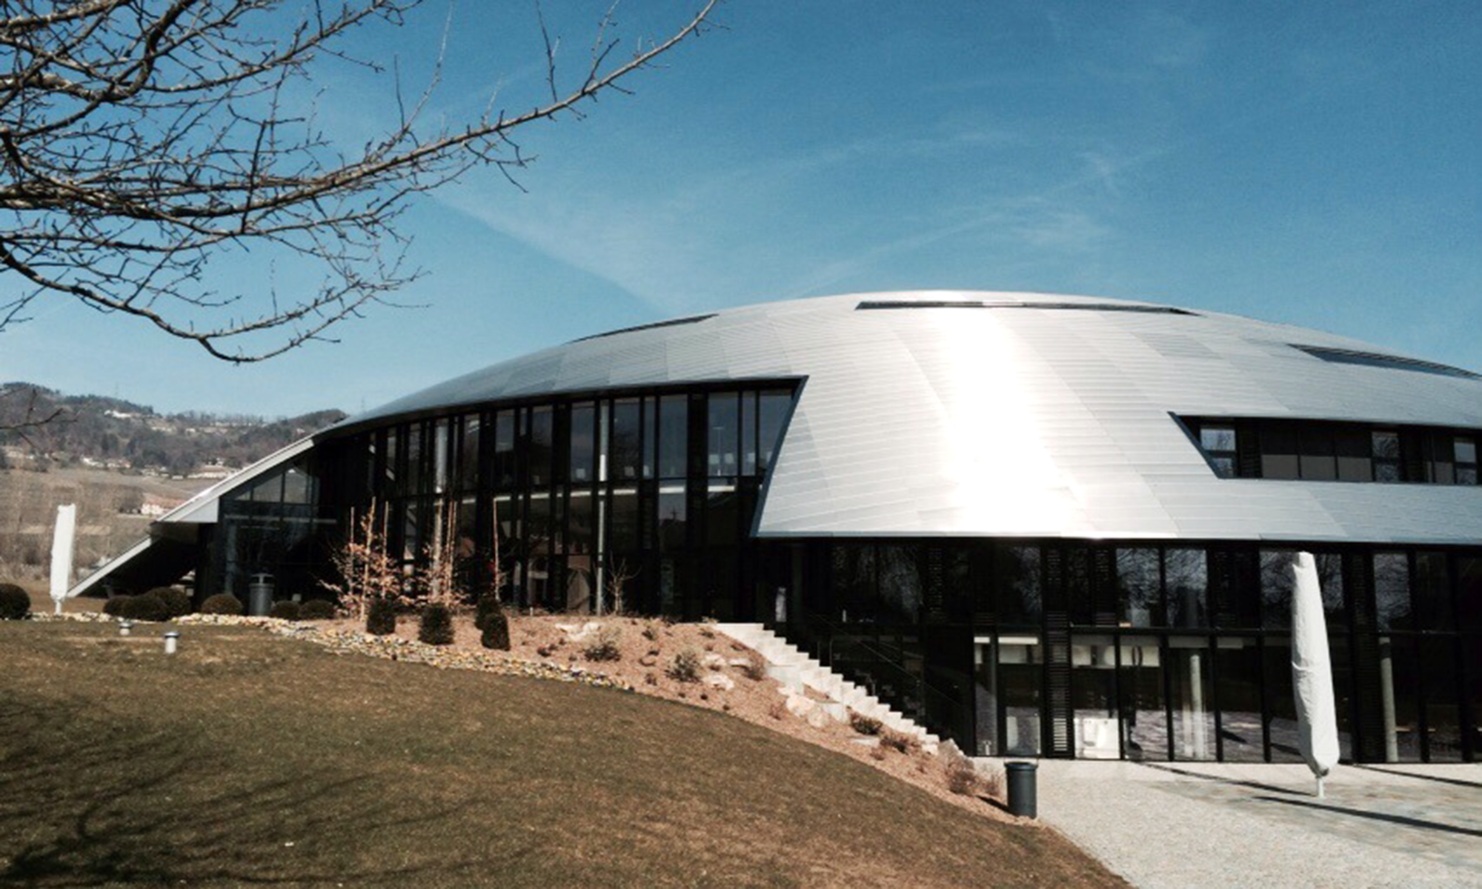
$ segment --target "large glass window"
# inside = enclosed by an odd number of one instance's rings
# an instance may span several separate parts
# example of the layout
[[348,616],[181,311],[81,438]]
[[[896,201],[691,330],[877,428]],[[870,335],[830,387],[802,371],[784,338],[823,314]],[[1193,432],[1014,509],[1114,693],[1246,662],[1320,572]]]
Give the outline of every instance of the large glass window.
[[738,454],[740,440],[739,395],[732,393],[715,393],[710,396],[708,403],[707,472],[710,477],[733,477],[738,474],[740,466]]
[[552,480],[554,443],[554,421],[552,408],[545,406],[533,408],[529,413],[528,466],[529,482],[534,486],[542,486],[550,484]]
[[658,461],[660,478],[685,478],[687,470],[688,419],[688,407],[686,396],[667,396],[660,399],[658,420],[659,452]]
[[760,392],[759,399],[759,440],[760,454],[757,471],[765,473],[771,467],[777,448],[781,441],[781,436],[792,401],[791,393],[783,391]]
[[995,561],[998,576],[995,585],[997,596],[997,617],[1005,625],[1039,625],[1042,617],[1042,592],[1039,548],[1034,546],[1011,546],[1002,549]]
[[642,459],[641,406],[637,398],[617,399],[613,405],[612,418],[611,456],[609,462],[609,474],[611,478],[623,481],[639,479],[641,472]]
[[1207,599],[1208,583],[1206,556],[1204,549],[1182,548],[1170,548],[1165,553],[1165,569],[1170,625],[1177,628],[1191,629],[1209,627]]
[[1170,708],[1172,714],[1172,734],[1175,759],[1195,761],[1216,759],[1213,674],[1207,639],[1195,636],[1174,636],[1168,640]]
[[596,478],[596,413],[594,405],[587,402],[571,406],[570,417],[569,478],[572,482],[588,482]]
[[1119,647],[1120,659],[1118,682],[1121,699],[1121,725],[1124,751],[1129,760],[1167,760],[1169,733],[1165,705],[1160,647],[1155,636],[1123,635]]
[[1237,474],[1236,445],[1236,431],[1233,426],[1217,425],[1205,425],[1200,428],[1200,443],[1216,474],[1223,478],[1232,478]]
[[1406,555],[1401,552],[1381,552],[1373,555],[1373,569],[1377,626],[1380,631],[1407,630],[1413,627],[1408,565]]
[[1396,431],[1378,430],[1371,433],[1374,480],[1378,482],[1389,483],[1399,482],[1403,480],[1401,465],[1401,455],[1399,435]]
[[1255,638],[1223,636],[1217,640],[1216,692],[1220,710],[1220,735],[1223,760],[1231,762],[1258,762],[1264,760],[1262,713],[1262,675],[1259,644]]
[[1157,548],[1116,549],[1116,563],[1119,597],[1119,624],[1129,627],[1159,627],[1165,625],[1159,566],[1159,554]]
[[1457,484],[1468,485],[1478,485],[1478,465],[1476,439],[1471,436],[1458,436],[1453,439],[1453,447],[1455,467],[1455,480]]

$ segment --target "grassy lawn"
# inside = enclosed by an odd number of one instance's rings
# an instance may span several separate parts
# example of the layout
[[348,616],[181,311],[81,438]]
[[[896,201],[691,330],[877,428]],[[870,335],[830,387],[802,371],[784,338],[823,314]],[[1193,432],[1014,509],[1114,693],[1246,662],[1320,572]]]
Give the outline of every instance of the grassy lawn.
[[345,655],[244,629],[186,627],[178,656],[163,656],[156,627],[124,640],[110,624],[0,623],[0,886],[64,886],[157,883],[469,886],[684,885],[1117,885],[1121,882],[1050,830],[998,823],[968,814],[849,759],[719,714],[610,690],[417,666]]

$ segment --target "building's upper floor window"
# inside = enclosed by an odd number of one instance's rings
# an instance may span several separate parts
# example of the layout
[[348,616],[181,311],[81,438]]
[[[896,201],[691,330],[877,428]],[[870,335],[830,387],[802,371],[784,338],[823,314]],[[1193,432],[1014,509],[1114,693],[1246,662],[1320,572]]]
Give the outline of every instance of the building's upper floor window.
[[1289,480],[1397,483],[1401,482],[1475,486],[1479,484],[1477,452],[1478,431],[1420,426],[1387,427],[1317,420],[1221,418],[1184,418],[1216,476]]
[[1222,425],[1210,424],[1201,426],[1199,430],[1200,444],[1216,474],[1224,479],[1237,476],[1236,429],[1231,425]]

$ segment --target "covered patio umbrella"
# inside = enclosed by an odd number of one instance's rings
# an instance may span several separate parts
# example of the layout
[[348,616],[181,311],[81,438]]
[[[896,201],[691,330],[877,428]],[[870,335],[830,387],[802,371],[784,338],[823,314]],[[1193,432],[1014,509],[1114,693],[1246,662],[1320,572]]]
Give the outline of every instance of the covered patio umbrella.
[[53,545],[50,578],[50,596],[54,600],[57,614],[62,614],[62,605],[71,584],[76,507],[72,504],[58,506]]
[[1320,585],[1314,557],[1309,552],[1296,552],[1290,562],[1293,579],[1291,661],[1300,753],[1317,779],[1317,797],[1323,797],[1323,779],[1338,762],[1340,752],[1338,739],[1330,657]]

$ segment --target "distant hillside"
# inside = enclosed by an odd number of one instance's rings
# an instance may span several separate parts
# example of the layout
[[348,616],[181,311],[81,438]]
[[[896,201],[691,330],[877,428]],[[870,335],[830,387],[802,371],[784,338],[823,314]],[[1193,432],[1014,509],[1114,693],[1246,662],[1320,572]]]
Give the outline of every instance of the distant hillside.
[[[93,395],[68,395],[24,382],[0,383],[0,468],[43,469],[54,467],[91,467],[172,476],[217,475],[246,465],[298,439],[343,419],[347,415],[337,410],[322,410],[291,418],[270,420],[255,416],[193,412],[161,415],[149,407],[119,399]],[[18,430],[26,422],[47,418],[48,422]]]

